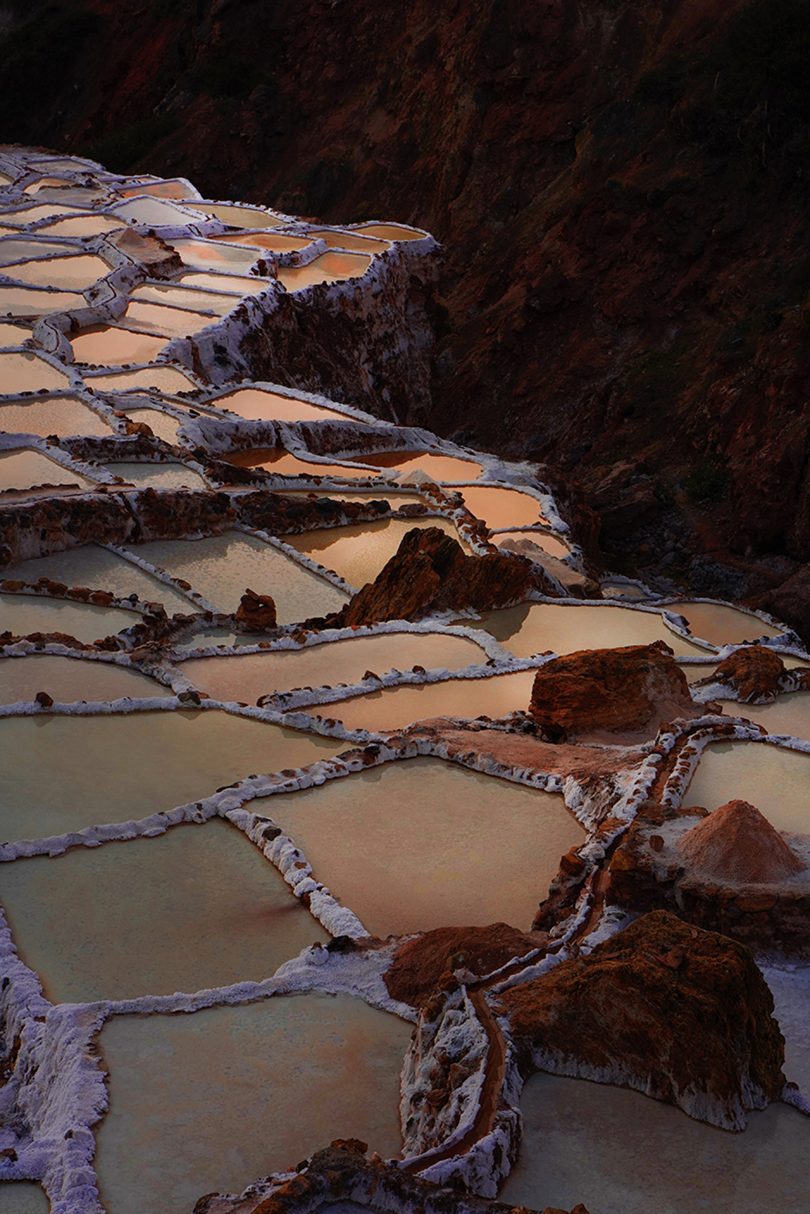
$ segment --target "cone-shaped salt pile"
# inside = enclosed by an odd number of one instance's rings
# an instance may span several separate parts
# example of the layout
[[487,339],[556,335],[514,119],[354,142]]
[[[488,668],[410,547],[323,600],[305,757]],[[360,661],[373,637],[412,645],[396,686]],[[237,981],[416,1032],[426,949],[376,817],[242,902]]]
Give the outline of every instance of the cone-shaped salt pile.
[[733,800],[712,813],[684,835],[680,842],[680,850],[691,865],[724,880],[742,883],[774,883],[788,879],[804,869],[804,864],[760,811],[750,803],[740,800]]

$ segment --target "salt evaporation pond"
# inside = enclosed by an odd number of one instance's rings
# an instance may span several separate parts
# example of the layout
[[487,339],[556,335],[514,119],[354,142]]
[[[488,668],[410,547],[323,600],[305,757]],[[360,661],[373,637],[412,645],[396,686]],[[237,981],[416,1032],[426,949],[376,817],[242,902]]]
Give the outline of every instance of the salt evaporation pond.
[[679,637],[667,628],[658,612],[637,611],[630,608],[609,606],[571,605],[544,603],[531,604],[485,613],[476,621],[464,621],[475,627],[482,627],[515,655],[523,657],[547,651],[565,654],[585,649],[646,644],[662,639],[677,653],[705,656],[706,651]]
[[42,979],[46,996],[54,1002],[82,1002],[194,991],[270,977],[280,965],[316,941],[326,942],[327,934],[293,893],[279,872],[241,832],[219,818],[200,825],[180,825],[157,837],[110,843],[97,848],[77,847],[58,857],[25,858],[5,865],[2,872],[3,900],[19,955]]
[[810,1005],[810,965],[806,962],[795,962],[785,959],[777,965],[760,963],[763,974],[773,995],[775,1007],[774,1012],[785,1040],[785,1058],[784,1071],[787,1081],[797,1083],[805,1096],[810,1097],[810,1035],[807,1012]]
[[0,1182],[0,1214],[49,1214],[50,1204],[42,1188],[34,1182]]
[[136,486],[169,489],[175,489],[185,487],[195,489],[207,489],[206,481],[196,472],[181,463],[167,461],[162,463],[132,462],[109,463],[105,465],[109,472]]
[[777,636],[783,631],[748,613],[727,605],[712,603],[681,601],[667,604],[664,609],[684,616],[688,620],[692,634],[717,646],[753,641],[764,636]]
[[558,538],[544,532],[534,531],[514,531],[497,534],[493,538],[493,542],[499,547],[508,547],[520,544],[527,541],[539,547],[549,555],[562,560],[569,556],[570,550],[564,542]]
[[[220,700],[254,702],[261,695],[296,687],[351,684],[361,681],[367,669],[381,675],[393,669],[408,670],[417,664],[425,667],[455,669],[485,662],[487,656],[479,646],[462,637],[401,632],[339,641],[306,647],[298,650],[283,650],[237,657],[215,657],[190,660],[183,664],[182,672],[194,685]],[[324,714],[336,715],[332,707],[323,707]]]
[[0,285],[0,314],[24,317],[44,316],[86,306],[84,296],[75,292],[39,289],[31,287]]
[[318,499],[329,498],[336,501],[357,501],[367,503],[374,500],[383,500],[387,502],[392,510],[421,503],[421,498],[413,493],[392,493],[387,488],[371,489],[364,492],[356,491],[347,491],[342,488],[311,489],[303,490],[285,488],[281,491],[285,496],[306,499]]
[[369,931],[381,937],[460,924],[487,924],[502,920],[527,930],[565,851],[583,841],[585,833],[565,807],[561,796],[534,790],[435,759],[426,758],[393,762],[349,777],[330,780],[316,789],[277,795],[252,803],[253,812],[265,814],[280,824],[307,856],[316,877],[358,915]]
[[441,716],[472,718],[482,715],[497,718],[519,709],[528,710],[536,670],[477,679],[449,680],[443,682],[384,689],[335,704],[314,707],[310,710],[339,720],[349,729],[366,729],[374,731],[387,731],[400,729],[415,721]]
[[70,340],[76,362],[99,366],[111,366],[147,362],[156,356],[166,345],[168,339],[112,326],[99,325],[88,328]]
[[99,235],[115,230],[120,230],[124,225],[119,220],[107,215],[89,213],[66,216],[44,226],[40,231],[48,235],[62,235],[74,237],[81,237]]
[[0,720],[0,753],[16,756],[14,764],[0,763],[0,839],[44,838],[89,826],[138,819],[212,794],[219,788],[251,774],[263,774],[309,764],[346,748],[340,739],[326,739],[213,710],[195,711],[177,710],[91,716],[41,714]]
[[61,437],[77,435],[96,436],[111,436],[111,427],[98,413],[78,399],[77,398],[34,399],[22,402],[0,404],[0,429],[12,433],[35,434],[42,437],[54,436]]
[[239,1007],[220,1007],[182,1016],[117,1017],[109,1020],[101,1036],[101,1051],[109,1072],[110,1108],[97,1130],[98,1148],[96,1163],[102,1195],[111,1214],[187,1214],[201,1195],[210,1191],[240,1192],[258,1176],[286,1169],[340,1136],[359,1138],[384,1157],[396,1156],[401,1148],[398,1114],[399,1075],[412,1026],[349,996],[308,995],[279,997]]
[[254,249],[202,240],[187,238],[178,238],[171,241],[171,245],[180,256],[183,263],[190,268],[201,268],[205,270],[211,267],[223,268],[232,273],[246,274],[259,256]]
[[[74,254],[66,256],[40,258],[8,267],[4,273],[16,280],[34,285],[51,286],[81,290],[85,290],[111,272],[111,266],[100,257],[90,254]],[[43,245],[38,252],[50,252],[48,245]]]
[[365,273],[371,263],[371,257],[358,254],[328,251],[317,256],[306,265],[296,266],[279,266],[277,270],[277,281],[283,285],[288,292],[295,292],[317,285],[331,283],[361,276]]
[[[215,312],[219,315],[224,315],[235,307],[239,301],[234,295],[217,293],[212,291],[193,288],[192,283],[187,287],[178,285],[147,282],[133,291],[130,298],[136,301],[159,304],[165,304],[194,311]],[[223,285],[223,290],[228,289]]]
[[541,510],[540,501],[528,494],[515,489],[480,486],[471,486],[460,490],[467,508],[470,512],[484,522],[489,529],[512,528],[546,522]]
[[270,230],[271,231],[252,231],[219,235],[211,237],[212,241],[234,244],[252,249],[260,248],[278,252],[289,252],[298,251],[311,247],[312,239],[305,239],[299,236],[293,236]]
[[91,388],[100,392],[130,391],[153,387],[164,393],[188,392],[194,388],[192,381],[178,369],[166,364],[158,364],[135,370],[106,373],[87,377],[85,382]]
[[[54,255],[65,254],[73,254],[76,250],[70,244],[25,238],[18,239],[7,239],[0,242],[0,265],[5,266],[24,259],[38,257],[44,254]],[[14,276],[13,270],[9,273]]]
[[195,540],[149,541],[132,550],[140,557],[165,569],[175,576],[184,578],[211,603],[223,611],[235,611],[246,588],[273,595],[280,623],[297,622],[339,610],[346,601],[345,593],[270,545],[250,535],[228,532],[221,535]]
[[179,444],[178,434],[180,423],[175,417],[159,409],[147,408],[135,408],[125,410],[128,418],[132,421],[146,424],[151,430],[155,436],[172,445]]
[[69,382],[66,374],[33,352],[21,351],[0,352],[0,386],[4,395],[11,395],[20,393],[38,391],[42,389],[57,390],[66,388]]
[[26,492],[45,485],[75,488],[92,488],[92,481],[31,448],[19,448],[15,450],[0,453],[0,491],[19,490]]
[[810,1124],[798,1111],[780,1103],[750,1114],[747,1129],[741,1133],[727,1132],[689,1118],[682,1111],[629,1090],[576,1079],[540,1074],[529,1079],[520,1102],[524,1121],[522,1144],[517,1162],[500,1195],[500,1200],[541,1210],[547,1205],[569,1209],[581,1201],[592,1214],[757,1214],[770,1210],[798,1214],[807,1209],[807,1150],[810,1139]]
[[[226,394],[208,402],[211,406],[228,410],[247,420],[299,421],[332,419],[344,417],[340,412],[293,397],[270,391],[256,388],[242,388]],[[230,461],[242,463],[242,459],[232,455]],[[257,455],[261,458],[262,452],[251,452],[250,456]],[[250,464],[262,462],[260,458],[255,461],[251,457]]]
[[217,323],[218,317],[195,311],[187,310],[139,300],[135,300],[128,305],[123,317],[126,322],[147,328],[164,336],[167,340],[172,337],[181,337],[194,334],[211,325]]
[[[109,591],[123,600],[135,592],[142,602],[162,602],[168,614],[177,613],[190,614],[199,608],[181,593],[118,554],[95,544],[89,544],[19,563],[6,572],[9,576],[33,583],[43,577],[74,587],[87,587]],[[127,615],[130,625],[140,622],[140,617]]]
[[406,479],[415,472],[424,472],[437,482],[448,481],[467,481],[479,477],[484,468],[478,462],[448,455],[428,452],[408,451],[403,450],[365,455],[357,458],[366,463],[397,472]]
[[453,524],[444,518],[410,519],[405,520],[389,518],[383,520],[315,530],[285,537],[286,542],[325,566],[334,570],[351,585],[358,588],[372,581],[397,551],[404,536],[414,528],[435,527],[459,541],[459,536]]
[[38,690],[46,691],[56,703],[80,701],[107,701],[125,697],[138,698],[171,696],[171,690],[155,680],[127,667],[111,662],[87,660],[54,655],[29,654],[23,658],[0,657],[0,698],[4,704],[33,700]]
[[348,465],[303,460],[281,448],[273,449],[257,449],[233,453],[226,457],[229,462],[237,466],[263,469],[276,475],[291,476],[325,477],[347,479],[373,479],[381,477],[381,473],[368,469],[362,469]]
[[810,741],[810,692],[805,691],[780,695],[774,703],[766,705],[758,705],[727,701],[721,701],[725,713],[737,717],[743,717],[760,724],[772,734],[792,736]]
[[[37,632],[59,632],[85,643],[90,643],[129,628],[141,622],[140,614],[115,608],[103,608],[88,604],[44,596],[0,593],[0,633],[7,630],[19,637]],[[17,575],[17,568],[3,572]]]
[[695,773],[683,799],[683,806],[701,806],[711,811],[734,799],[745,800],[757,807],[779,831],[808,833],[810,829],[810,755],[764,743],[714,743],[704,750]]

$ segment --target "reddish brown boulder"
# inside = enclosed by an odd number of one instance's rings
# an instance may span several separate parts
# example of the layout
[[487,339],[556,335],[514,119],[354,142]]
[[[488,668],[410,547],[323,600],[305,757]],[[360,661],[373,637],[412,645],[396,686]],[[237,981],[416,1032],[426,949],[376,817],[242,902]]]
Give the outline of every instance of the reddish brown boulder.
[[789,879],[804,870],[805,866],[772,825],[756,807],[742,800],[732,800],[698,823],[681,838],[679,848],[689,865],[721,880],[739,883],[776,883]]
[[478,976],[484,976],[516,957],[525,955],[540,944],[545,937],[528,935],[505,923],[497,923],[482,927],[450,927],[437,929],[405,942],[398,948],[392,964],[384,976],[391,997],[417,1007],[424,1003],[454,970],[462,968]]
[[411,529],[403,538],[397,552],[387,563],[373,582],[365,585],[336,616],[330,617],[330,623],[337,626],[367,624],[390,619],[415,619],[432,611],[470,608],[483,611],[521,602],[534,589],[553,594],[553,589],[540,569],[522,557],[493,552],[483,556],[467,556],[455,539],[436,527]]
[[783,1087],[784,1042],[773,1014],[773,998],[749,950],[734,940],[687,925],[666,911],[656,911],[642,917],[585,956],[563,963],[546,975],[510,989],[500,999],[527,1066],[626,1086],[678,1106],[695,1118],[729,1129],[743,1129],[747,1112],[778,1098]]
[[603,734],[618,734],[636,740],[641,736],[654,736],[660,724],[678,718],[694,718],[707,710],[693,703],[686,678],[673,658],[673,651],[661,640],[648,645],[578,651],[552,660],[536,672],[529,711],[549,738],[557,741]]
[[247,631],[264,631],[276,628],[277,624],[277,615],[275,601],[270,595],[258,593],[247,588],[241,597],[240,604],[235,615],[235,623]]
[[712,675],[701,683],[720,682],[736,690],[740,703],[765,703],[773,701],[779,693],[786,672],[783,662],[777,653],[762,646],[753,645],[738,649],[718,665]]

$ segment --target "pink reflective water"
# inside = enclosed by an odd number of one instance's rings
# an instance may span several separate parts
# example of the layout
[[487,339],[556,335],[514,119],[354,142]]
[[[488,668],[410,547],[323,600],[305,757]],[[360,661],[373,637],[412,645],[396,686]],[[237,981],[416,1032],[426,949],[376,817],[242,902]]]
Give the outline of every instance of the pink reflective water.
[[348,729],[397,730],[415,721],[441,716],[472,718],[482,715],[497,718],[519,709],[528,710],[535,672],[526,671],[517,673],[479,679],[449,680],[444,682],[384,689],[339,703],[313,707],[312,711],[341,720]]

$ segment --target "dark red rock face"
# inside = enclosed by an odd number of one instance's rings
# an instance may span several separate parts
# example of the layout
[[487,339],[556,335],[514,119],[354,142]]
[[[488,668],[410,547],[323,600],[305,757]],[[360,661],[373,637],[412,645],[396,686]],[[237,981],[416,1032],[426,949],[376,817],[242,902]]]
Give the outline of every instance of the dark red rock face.
[[270,630],[276,628],[277,616],[275,601],[270,595],[258,593],[248,588],[241,597],[240,604],[235,615],[235,623],[247,632]]
[[660,1100],[679,1105],[693,1116],[727,1128],[742,1128],[753,1099],[764,1104],[778,1097],[783,1087],[784,1042],[773,1014],[773,998],[750,952],[741,944],[685,924],[666,911],[656,911],[641,918],[585,956],[563,963],[547,975],[509,989],[500,999],[517,1040],[543,1069],[563,1070],[572,1063],[584,1075],[637,1088]]
[[672,650],[661,641],[649,645],[580,651],[554,659],[538,670],[535,677],[529,712],[551,740],[575,739],[601,734],[612,734],[636,738],[644,734],[654,736],[660,724],[680,717],[687,718],[702,715],[706,710],[693,704],[686,678],[674,659]]
[[737,650],[719,664],[707,681],[723,683],[736,690],[741,703],[759,703],[773,701],[779,693],[781,682],[785,674],[785,666],[778,654],[761,646],[749,646]]
[[482,556],[467,556],[457,541],[436,527],[414,528],[404,536],[397,552],[385,565],[375,580],[360,589],[340,612],[330,618],[330,626],[349,626],[395,619],[417,618],[431,611],[471,609],[481,611],[522,602],[533,589],[554,593],[539,567],[522,557],[493,552]]
[[478,977],[484,977],[516,957],[524,956],[539,945],[544,937],[528,935],[505,923],[497,923],[482,927],[454,927],[440,928],[406,941],[398,947],[393,962],[384,977],[390,996],[413,1006],[421,1006],[445,980],[452,981],[452,971],[463,970]]
[[0,67],[0,136],[94,154],[116,168],[187,174],[212,197],[245,198],[333,221],[390,216],[430,229],[446,246],[431,409],[425,393],[403,394],[392,346],[390,385],[367,385],[382,407],[505,454],[533,454],[576,480],[602,515],[602,547],[631,567],[657,567],[663,537],[665,568],[687,577],[694,589],[735,596],[771,593],[804,565],[801,579],[772,604],[797,627],[809,627],[810,502],[806,253],[807,42],[810,12],[802,0],[627,0],[552,0],[542,5],[496,0],[451,8],[421,1],[380,12],[362,1],[277,0],[272,6],[144,1],[135,22],[116,0],[79,0],[63,10],[32,0],[15,8]]

